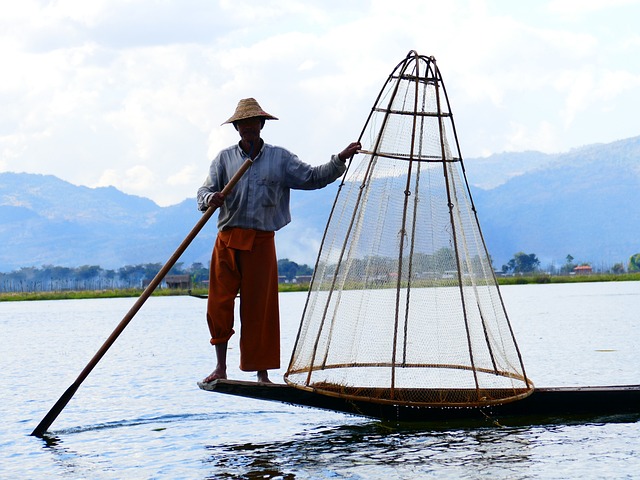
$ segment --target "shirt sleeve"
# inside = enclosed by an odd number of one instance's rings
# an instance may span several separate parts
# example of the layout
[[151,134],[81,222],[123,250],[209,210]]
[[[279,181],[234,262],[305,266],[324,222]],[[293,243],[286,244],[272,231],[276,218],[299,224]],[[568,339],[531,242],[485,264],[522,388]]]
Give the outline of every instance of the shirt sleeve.
[[343,174],[346,169],[345,163],[340,160],[337,155],[332,155],[331,160],[325,164],[313,167],[303,162],[295,155],[289,152],[290,157],[286,164],[286,173],[285,175],[287,186],[293,189],[310,190],[323,188],[337,179]]
[[211,163],[208,176],[206,178],[202,186],[197,190],[197,201],[198,209],[203,212],[207,210],[209,205],[210,200],[214,193],[222,190],[221,181],[221,176],[223,171],[221,161],[222,163],[221,154],[218,154]]
[[212,182],[211,177],[208,175],[205,181],[202,186],[198,189],[197,194],[197,205],[199,210],[204,212],[208,209],[209,203],[211,198],[216,191],[211,188]]

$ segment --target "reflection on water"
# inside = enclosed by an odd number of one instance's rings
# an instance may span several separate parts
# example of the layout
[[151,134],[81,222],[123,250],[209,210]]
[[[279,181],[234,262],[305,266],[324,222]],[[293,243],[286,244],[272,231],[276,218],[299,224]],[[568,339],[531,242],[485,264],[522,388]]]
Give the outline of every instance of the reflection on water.
[[[239,423],[251,426],[235,415],[224,415],[222,419],[210,416],[190,419],[171,418],[157,419],[171,432],[173,422],[189,422],[195,432],[206,432],[211,424],[227,425],[229,435],[209,443],[196,445],[187,456],[184,451],[165,449],[165,478],[193,478],[181,474],[195,468],[203,478],[440,478],[444,476],[455,478],[576,478],[580,472],[587,478],[603,478],[613,465],[606,466],[607,458],[616,463],[622,456],[628,464],[614,467],[620,478],[631,473],[637,466],[635,440],[631,441],[629,436],[639,432],[636,424],[621,424],[614,427],[596,424],[560,425],[466,429],[460,428],[393,428],[378,422],[368,421],[354,424],[309,426],[282,440],[256,441],[257,432],[250,432],[255,441],[244,442],[231,441]],[[120,442],[127,439],[127,430],[150,422],[139,420],[104,426],[95,426],[61,433],[48,447],[56,464],[72,478],[122,478],[115,472],[123,470],[122,459],[113,467],[112,457],[121,456],[125,453],[105,443],[104,428],[116,429],[109,434]],[[140,471],[126,478],[159,478],[156,464],[136,463],[139,449],[125,466],[126,471]],[[147,429],[146,437],[136,436],[137,441],[151,447],[147,453],[159,462],[148,433],[159,429]],[[77,436],[91,431],[102,432],[100,438],[79,440]],[[592,461],[598,455],[604,465],[591,470],[582,463]],[[290,414],[270,413],[284,421],[295,421]],[[203,439],[203,435],[192,434],[192,440]],[[80,445],[76,450],[66,443]],[[92,452],[88,445],[99,449]]]
[[[204,320],[205,303],[197,298],[151,298],[73,397],[43,440],[28,435],[79,373],[134,302],[130,299],[0,303],[0,403],[3,407],[3,420],[0,424],[0,478],[138,479],[161,478],[542,478],[633,478],[640,469],[638,442],[640,424],[638,416],[580,419],[570,422],[549,419],[520,426],[502,426],[499,419],[488,418],[478,424],[400,425],[328,412],[203,392],[195,383],[212,369],[214,359]],[[612,284],[518,286],[502,289],[529,376],[539,386],[638,383],[640,324],[637,320],[640,282]],[[281,298],[283,343],[282,368],[271,377],[280,378],[288,361],[306,295],[285,293]],[[233,378],[250,381],[254,376],[237,371],[238,350],[233,341],[229,353],[229,371]]]
[[[543,477],[556,477],[550,465],[562,458],[552,454],[553,449],[563,449],[575,456],[580,454],[573,451],[587,448],[595,442],[584,433],[575,438],[566,432],[569,427],[490,428],[475,430],[460,429],[447,431],[401,430],[390,430],[374,423],[365,425],[333,428],[325,427],[305,432],[286,442],[256,444],[212,445],[207,447],[210,455],[207,461],[215,473],[209,478],[249,478],[253,475],[264,475],[269,478],[421,478],[428,476],[440,477],[446,474],[452,478],[526,478],[535,471]],[[592,433],[587,425],[578,428]]]
[[300,472],[331,478],[380,478],[421,475],[440,471],[444,468],[454,467],[463,470],[468,466],[473,466],[476,472],[498,470],[526,461],[529,456],[530,442],[518,434],[517,430],[510,429],[469,431],[465,430],[441,431],[431,433],[422,431],[392,431],[374,423],[369,425],[334,428],[326,427],[307,432],[287,442],[262,444],[240,444],[229,446],[209,446],[211,456],[209,460],[219,478],[232,478],[240,472],[248,476],[252,473],[262,472],[286,478]]

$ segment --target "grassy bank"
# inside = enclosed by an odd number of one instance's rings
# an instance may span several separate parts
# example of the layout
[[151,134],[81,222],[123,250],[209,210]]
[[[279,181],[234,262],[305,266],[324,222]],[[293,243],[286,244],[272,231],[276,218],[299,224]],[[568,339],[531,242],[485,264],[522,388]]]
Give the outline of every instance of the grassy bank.
[[[0,301],[18,301],[41,300],[78,299],[103,298],[115,298],[138,297],[142,294],[143,289],[115,289],[113,290],[91,290],[75,291],[71,290],[67,291],[24,292],[14,293],[0,293]],[[173,290],[164,289],[157,290],[152,294],[156,296],[188,295],[188,292],[183,290]]]
[[640,273],[629,273],[625,274],[601,274],[579,275],[555,276],[540,274],[529,276],[499,277],[498,281],[500,285],[533,284],[560,283],[575,283],[598,282],[625,281],[640,281]]
[[[142,293],[143,289],[117,289],[115,290],[87,291],[28,292],[12,293],[0,293],[0,302],[5,301],[57,300],[64,299],[116,298],[139,297]],[[540,284],[553,283],[609,282],[614,281],[640,281],[640,273],[631,273],[629,274],[597,274],[578,276],[551,276],[542,274],[529,276],[499,277],[498,281],[500,285]],[[175,289],[158,289],[153,292],[152,296],[184,296],[188,295],[199,296],[207,296],[207,288],[195,288],[191,290]],[[282,284],[278,286],[280,292],[296,292],[308,290],[308,284]]]
[[[138,297],[143,293],[143,289],[115,289],[111,290],[57,291],[41,292],[28,292],[0,293],[0,302],[6,301],[58,300],[65,299],[81,299]],[[209,293],[206,288],[195,288],[191,290],[177,289],[168,289],[158,289],[153,292],[152,296],[205,296]],[[308,291],[308,284],[283,284],[278,287],[280,292]]]

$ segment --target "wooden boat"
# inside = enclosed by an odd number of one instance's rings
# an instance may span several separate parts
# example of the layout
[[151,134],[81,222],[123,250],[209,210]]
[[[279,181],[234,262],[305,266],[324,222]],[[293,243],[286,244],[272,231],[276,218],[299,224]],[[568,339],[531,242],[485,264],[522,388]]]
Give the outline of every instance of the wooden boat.
[[589,421],[603,422],[618,421],[640,421],[640,385],[536,388],[530,395],[523,399],[502,404],[479,408],[461,407],[420,407],[378,403],[362,400],[351,400],[300,389],[284,384],[269,384],[232,380],[217,380],[210,383],[197,383],[202,390],[305,407],[310,407],[395,422],[462,422],[466,424],[489,423],[497,422],[502,425],[511,425]]

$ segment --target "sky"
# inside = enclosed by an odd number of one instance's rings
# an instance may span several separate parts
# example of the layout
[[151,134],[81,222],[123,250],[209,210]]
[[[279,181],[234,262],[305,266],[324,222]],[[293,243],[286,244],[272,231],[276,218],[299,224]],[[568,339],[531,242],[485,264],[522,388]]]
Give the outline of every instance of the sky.
[[496,153],[531,150],[555,154],[593,143],[605,143],[640,135],[637,109],[640,105],[640,1],[618,0],[349,0],[300,1],[292,0],[61,0],[57,1],[0,0],[3,14],[0,18],[0,172],[21,172],[54,175],[73,184],[95,187],[112,185],[126,193],[146,197],[165,207],[195,196],[216,153],[239,139],[232,125],[220,125],[232,115],[239,99],[254,96],[265,110],[280,120],[267,122],[263,135],[265,142],[286,147],[308,163],[318,166],[358,137],[379,92],[391,71],[412,50],[435,57],[451,103],[463,158],[485,157]]

